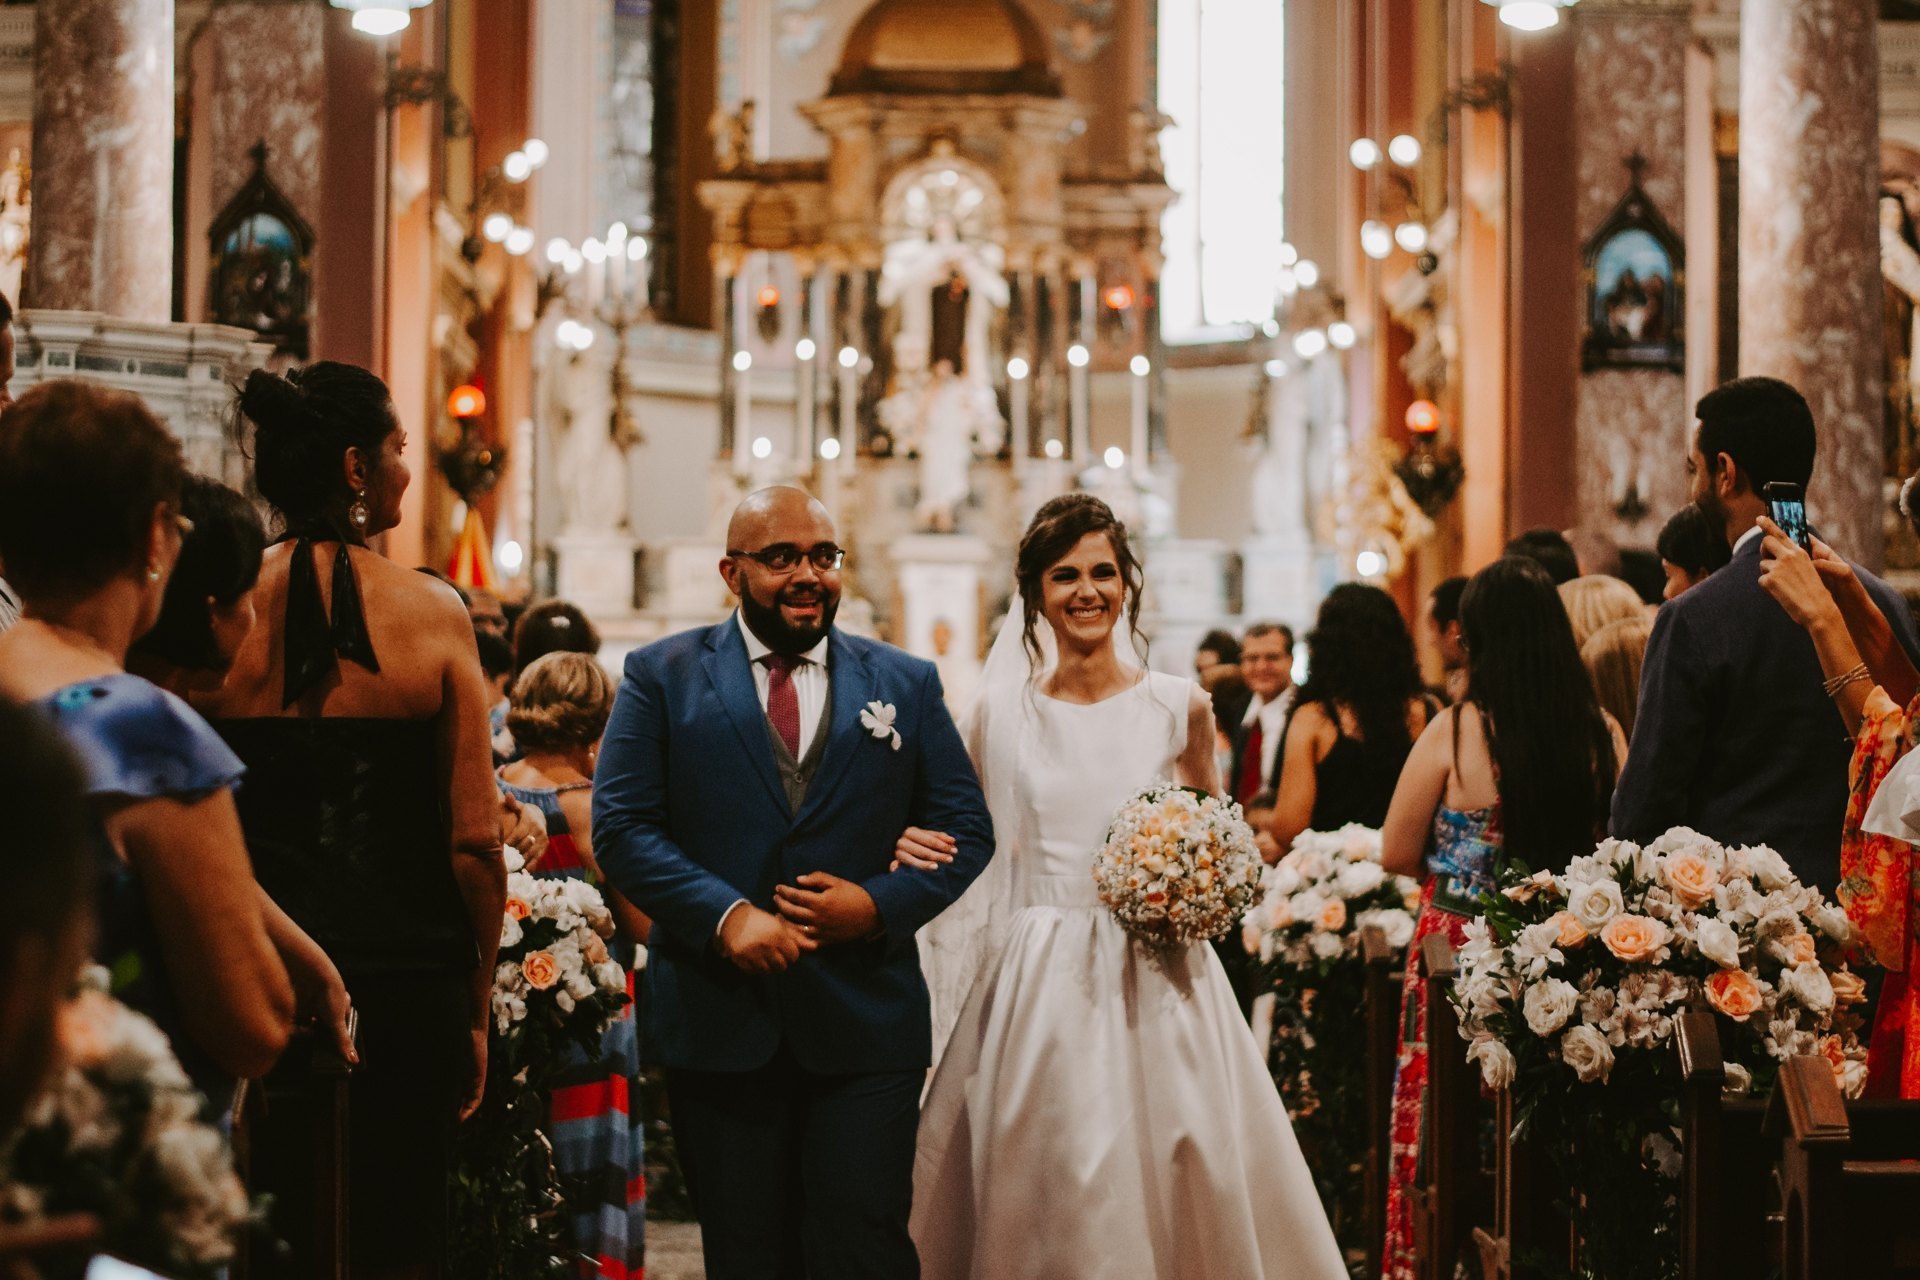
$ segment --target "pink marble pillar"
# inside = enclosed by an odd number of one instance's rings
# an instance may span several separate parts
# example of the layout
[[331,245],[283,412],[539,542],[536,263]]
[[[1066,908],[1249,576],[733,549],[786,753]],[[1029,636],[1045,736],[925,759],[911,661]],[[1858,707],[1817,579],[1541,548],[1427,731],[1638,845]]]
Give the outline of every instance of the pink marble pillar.
[[171,319],[174,121],[174,0],[62,0],[39,5],[35,23],[34,200],[27,301],[38,308],[99,311],[119,318],[163,322]]
[[1742,8],[1740,162],[1740,372],[1781,377],[1805,393],[1819,428],[1819,452],[1809,496],[1810,512],[1824,534],[1844,553],[1874,569],[1883,562],[1881,480],[1883,470],[1881,310],[1882,291],[1877,230],[1879,71],[1875,0],[1745,0]]

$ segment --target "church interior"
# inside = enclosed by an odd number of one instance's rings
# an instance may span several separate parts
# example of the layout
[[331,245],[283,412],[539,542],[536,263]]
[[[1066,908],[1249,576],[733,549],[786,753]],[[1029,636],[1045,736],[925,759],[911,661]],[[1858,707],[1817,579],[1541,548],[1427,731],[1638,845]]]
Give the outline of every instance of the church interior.
[[[792,480],[827,502],[850,552],[846,622],[966,672],[1005,605],[1010,547],[1037,504],[1076,485],[1105,495],[1145,537],[1153,663],[1180,670],[1205,630],[1259,617],[1305,625],[1326,588],[1350,578],[1387,585],[1411,608],[1438,581],[1488,561],[1515,532],[1544,525],[1643,550],[1686,495],[1682,462],[1695,399],[1736,372],[1774,371],[1807,390],[1823,429],[1813,518],[1852,557],[1899,572],[1920,563],[1885,498],[1913,461],[1912,318],[1920,284],[1920,5],[1849,3],[1806,32],[1788,0],[705,0],[65,0],[0,6],[0,285],[21,307],[17,388],[72,371],[136,389],[162,408],[204,470],[239,478],[241,445],[221,420],[222,389],[247,368],[336,358],[375,368],[393,385],[417,480],[385,552],[517,599],[558,594],[585,606],[616,652],[726,611],[712,568],[726,511],[746,489]],[[1821,97],[1810,120],[1781,85]]]

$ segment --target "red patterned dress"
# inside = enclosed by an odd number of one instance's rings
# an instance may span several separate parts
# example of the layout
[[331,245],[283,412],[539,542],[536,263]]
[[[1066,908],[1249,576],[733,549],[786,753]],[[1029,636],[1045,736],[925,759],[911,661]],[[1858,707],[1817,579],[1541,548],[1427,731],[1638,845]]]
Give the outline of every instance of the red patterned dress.
[[[1426,990],[1417,963],[1424,938],[1442,932],[1456,949],[1465,941],[1464,928],[1478,913],[1478,896],[1491,888],[1502,840],[1498,807],[1463,812],[1442,806],[1434,814],[1434,845],[1427,862],[1428,876],[1403,983],[1400,1050],[1395,1074],[1390,1127],[1391,1148],[1382,1275],[1387,1280],[1415,1280],[1418,1270],[1411,1190],[1418,1184],[1428,1152],[1422,1113],[1428,1070]],[[1464,1044],[1437,1047],[1464,1054]]]
[[1914,981],[1916,961],[1920,961],[1920,915],[1912,907],[1920,888],[1914,846],[1897,838],[1866,833],[1860,827],[1874,795],[1892,767],[1920,741],[1920,698],[1902,710],[1878,687],[1870,693],[1856,738],[1850,773],[1851,788],[1841,846],[1841,879],[1836,896],[1863,937],[1865,949],[1887,971],[1877,1006],[1870,1048],[1868,1095],[1882,1097],[1920,1098],[1920,1036],[1909,1029],[1920,1025],[1920,985]]

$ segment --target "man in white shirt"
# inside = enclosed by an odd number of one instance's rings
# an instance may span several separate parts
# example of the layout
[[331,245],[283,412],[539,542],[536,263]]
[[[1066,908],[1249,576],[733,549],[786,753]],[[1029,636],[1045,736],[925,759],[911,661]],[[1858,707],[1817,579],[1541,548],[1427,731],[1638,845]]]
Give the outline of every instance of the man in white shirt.
[[1244,806],[1259,794],[1276,788],[1280,750],[1295,692],[1292,677],[1295,638],[1291,629],[1276,622],[1257,622],[1248,628],[1241,647],[1240,673],[1252,697],[1235,740],[1231,784],[1234,799]]

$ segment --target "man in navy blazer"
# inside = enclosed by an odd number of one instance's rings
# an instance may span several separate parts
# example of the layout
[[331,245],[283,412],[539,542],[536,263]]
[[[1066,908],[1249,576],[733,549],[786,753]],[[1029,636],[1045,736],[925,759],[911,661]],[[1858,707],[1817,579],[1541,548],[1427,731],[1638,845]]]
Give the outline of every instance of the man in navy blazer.
[[[1810,638],[1759,585],[1761,541],[1755,520],[1769,511],[1762,490],[1771,481],[1808,485],[1817,442],[1811,411],[1798,391],[1781,381],[1755,377],[1730,382],[1701,399],[1688,466],[1692,499],[1723,520],[1734,550],[1733,561],[1661,608],[1645,656],[1635,731],[1613,803],[1612,833],[1642,843],[1675,826],[1686,825],[1728,845],[1771,845],[1803,880],[1831,894],[1836,889],[1852,742],[1840,715],[1823,690],[1824,673]],[[1920,647],[1910,609],[1888,584],[1856,566],[1856,572],[1907,652],[1920,664]]]
[[[600,752],[593,803],[594,850],[610,882],[653,918],[644,1035],[649,1055],[665,1065],[676,1143],[702,1230],[708,1276],[721,1280],[769,1277],[916,1277],[920,1271],[908,1228],[918,1104],[931,1054],[929,1006],[914,934],[960,896],[992,856],[993,834],[983,795],[930,663],[834,629],[842,557],[828,513],[800,489],[773,488],[750,495],[734,514],[721,573],[741,607],[722,624],[675,635],[631,654]],[[939,871],[889,870],[897,840],[912,827],[951,835],[950,858]]]

